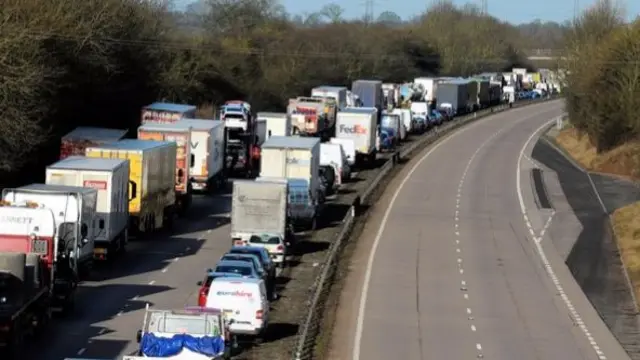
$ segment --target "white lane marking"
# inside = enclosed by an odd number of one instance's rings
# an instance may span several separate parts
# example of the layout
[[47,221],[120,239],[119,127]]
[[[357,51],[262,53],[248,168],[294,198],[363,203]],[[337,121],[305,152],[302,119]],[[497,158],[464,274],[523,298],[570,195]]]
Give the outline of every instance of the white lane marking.
[[86,350],[86,348],[80,348],[82,349],[78,350],[77,355],[82,355]]
[[516,185],[517,195],[520,206],[523,219],[530,232],[538,254],[547,273],[554,285],[558,294],[559,294],[576,323],[582,331],[600,360],[606,360],[607,358],[600,348],[592,335],[589,331],[581,316],[575,308],[565,291],[547,257],[541,242],[542,238],[535,235],[528,218],[526,209],[522,193],[521,182],[521,166],[525,151],[530,142],[544,129],[556,119],[546,122],[533,132],[526,141],[520,151],[516,167]]
[[177,257],[176,257],[172,260],[175,262],[176,262],[181,258]]
[[168,265],[167,267],[163,268],[161,272],[164,273],[166,273],[168,269]]
[[[488,138],[477,148],[469,159],[463,171],[457,191],[456,199],[456,206],[454,226],[456,230],[456,235],[458,236],[461,234],[457,231],[459,226],[459,208],[463,191],[463,187],[466,177],[471,165],[476,157],[484,147],[488,144],[496,137],[508,128],[503,128],[493,134]],[[461,291],[468,291],[467,285],[465,280],[461,280]],[[476,326],[472,323],[470,326],[472,332],[476,332],[477,330]],[[461,250],[458,246],[455,251],[460,254]],[[468,300],[468,295],[466,292],[463,297]],[[467,308],[467,314],[471,313],[470,308]],[[473,320],[474,317],[468,316],[468,320]],[[462,276],[463,270],[460,267],[459,271]],[[458,261],[459,265],[462,261],[459,257]],[[459,240],[456,239],[456,244],[459,244]],[[478,354],[478,357],[482,357],[482,354]]]
[[[360,360],[360,351],[364,321],[364,316],[371,277],[373,265],[377,250],[391,212],[398,197],[405,185],[421,164],[428,158],[438,149],[453,139],[481,125],[497,119],[501,119],[500,113],[495,116],[491,116],[479,121],[473,123],[449,134],[437,143],[415,163],[399,184],[394,193],[381,221],[368,258],[359,305],[355,335],[352,360]],[[546,109],[526,116],[522,120],[533,118],[541,114],[555,110]]]
[[207,229],[207,233],[211,233],[212,231],[210,228],[208,231]]
[[148,285],[152,285],[157,281],[153,280],[149,282]]
[[121,311],[117,313],[116,316],[118,316],[118,317],[123,315],[123,311]]
[[130,300],[137,301],[139,298],[139,296],[137,295],[135,296]]
[[105,328],[103,328],[99,331],[98,335],[104,335],[102,334],[106,333],[107,329]]

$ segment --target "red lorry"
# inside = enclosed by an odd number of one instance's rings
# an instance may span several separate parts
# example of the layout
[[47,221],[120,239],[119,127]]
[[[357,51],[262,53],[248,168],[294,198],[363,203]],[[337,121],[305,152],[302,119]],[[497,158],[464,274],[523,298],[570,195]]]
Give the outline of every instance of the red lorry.
[[85,156],[85,151],[87,147],[102,145],[103,144],[117,141],[125,137],[127,130],[105,128],[93,127],[78,127],[61,138],[60,160],[64,159],[70,156]]

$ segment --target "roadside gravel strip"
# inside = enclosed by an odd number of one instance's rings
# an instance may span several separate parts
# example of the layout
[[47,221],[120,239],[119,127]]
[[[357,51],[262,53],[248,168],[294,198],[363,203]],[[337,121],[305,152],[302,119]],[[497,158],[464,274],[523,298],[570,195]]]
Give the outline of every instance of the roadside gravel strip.
[[[30,346],[26,359],[62,359],[69,357],[112,359],[136,352],[135,333],[141,326],[145,304],[160,308],[179,308],[197,303],[198,281],[230,247],[229,213],[231,206],[231,194],[221,194],[214,196],[197,196],[186,218],[179,222],[172,234],[164,233],[130,243],[128,252],[121,258],[98,269],[93,277],[83,283],[77,297],[75,313],[68,318],[57,319],[43,338]],[[330,289],[331,270],[342,247],[342,240],[350,230],[344,231],[344,219],[352,210],[363,211],[362,207],[353,208],[353,204],[365,203],[383,178],[393,169],[399,158],[409,156],[415,149],[421,149],[439,136],[474,119],[473,115],[450,122],[425,135],[412,137],[394,154],[383,154],[375,169],[360,170],[354,180],[346,185],[334,199],[330,200],[321,228],[313,233],[301,234],[301,240],[287,268],[282,273],[278,284],[280,299],[272,303],[271,322],[266,339],[260,343],[242,343],[242,351],[234,359],[290,360],[292,349],[302,352],[299,358],[307,358],[321,324],[323,304]],[[492,113],[489,109],[474,114],[476,118]],[[516,103],[517,108],[531,102]],[[348,224],[354,218],[346,217]]]

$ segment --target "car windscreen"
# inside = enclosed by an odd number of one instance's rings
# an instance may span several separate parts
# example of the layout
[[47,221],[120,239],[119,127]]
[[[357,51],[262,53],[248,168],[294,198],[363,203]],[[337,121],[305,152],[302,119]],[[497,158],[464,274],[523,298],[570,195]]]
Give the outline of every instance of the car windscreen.
[[252,275],[252,271],[250,267],[240,266],[225,266],[224,265],[216,267],[215,271],[221,273],[234,273],[239,274],[243,276],[250,276]]

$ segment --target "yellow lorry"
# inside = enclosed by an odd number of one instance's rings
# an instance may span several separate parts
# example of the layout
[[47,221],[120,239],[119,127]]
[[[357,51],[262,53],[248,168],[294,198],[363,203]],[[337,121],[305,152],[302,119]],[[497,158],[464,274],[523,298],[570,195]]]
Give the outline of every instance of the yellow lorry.
[[176,213],[175,176],[176,172],[176,142],[155,141],[132,139],[125,139],[112,143],[86,148],[86,157],[95,158],[128,159],[130,163],[129,182],[129,197],[130,231],[134,233],[147,233],[171,225]]

